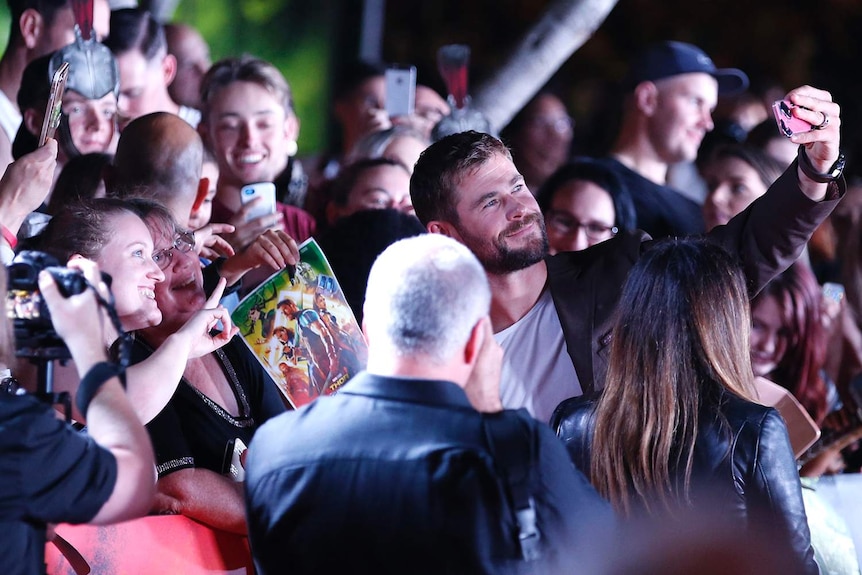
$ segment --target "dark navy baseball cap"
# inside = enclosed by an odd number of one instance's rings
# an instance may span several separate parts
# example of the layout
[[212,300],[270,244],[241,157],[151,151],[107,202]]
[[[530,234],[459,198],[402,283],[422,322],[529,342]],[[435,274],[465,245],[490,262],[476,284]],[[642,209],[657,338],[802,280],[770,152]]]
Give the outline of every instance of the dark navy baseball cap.
[[646,81],[652,81],[687,73],[705,73],[714,77],[718,83],[718,92],[722,95],[732,95],[743,91],[749,86],[749,79],[743,71],[733,68],[718,69],[705,53],[694,45],[673,41],[667,41],[649,46],[633,60],[624,81],[624,87],[628,90],[632,89],[640,83]]

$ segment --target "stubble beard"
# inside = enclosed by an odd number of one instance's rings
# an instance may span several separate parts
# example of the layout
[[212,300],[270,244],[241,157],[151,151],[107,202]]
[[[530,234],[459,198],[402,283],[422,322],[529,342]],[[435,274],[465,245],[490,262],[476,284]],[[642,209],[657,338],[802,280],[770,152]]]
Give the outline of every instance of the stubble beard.
[[[459,232],[482,265],[487,273],[495,275],[503,275],[527,268],[543,260],[549,252],[549,243],[543,219],[539,213],[533,213],[510,225],[491,241],[482,240],[463,231]],[[537,223],[538,234],[532,237],[526,245],[513,248],[506,244],[506,236],[519,230],[530,223]]]

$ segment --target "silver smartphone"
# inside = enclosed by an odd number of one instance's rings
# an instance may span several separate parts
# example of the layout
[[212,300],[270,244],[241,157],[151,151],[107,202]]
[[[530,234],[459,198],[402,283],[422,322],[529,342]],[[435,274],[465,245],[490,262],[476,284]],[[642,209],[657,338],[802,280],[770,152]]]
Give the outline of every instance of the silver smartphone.
[[414,110],[416,82],[416,68],[412,66],[395,66],[385,70],[385,107],[389,117],[403,116],[412,114]]

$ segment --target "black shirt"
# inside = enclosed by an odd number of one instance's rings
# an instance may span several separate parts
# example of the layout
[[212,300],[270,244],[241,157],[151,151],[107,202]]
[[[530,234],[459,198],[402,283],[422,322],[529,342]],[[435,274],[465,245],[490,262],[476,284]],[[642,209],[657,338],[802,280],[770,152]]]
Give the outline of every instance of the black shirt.
[[83,523],[92,520],[113,492],[117,476],[117,465],[115,457],[91,438],[74,430],[56,417],[53,409],[30,396],[0,395],[0,534],[0,571],[6,575],[44,573],[45,523]]

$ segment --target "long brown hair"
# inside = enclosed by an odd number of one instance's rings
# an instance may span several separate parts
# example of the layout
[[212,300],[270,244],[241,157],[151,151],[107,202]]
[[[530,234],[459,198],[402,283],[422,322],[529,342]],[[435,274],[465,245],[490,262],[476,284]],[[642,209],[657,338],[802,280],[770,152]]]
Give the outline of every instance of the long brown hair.
[[755,307],[769,296],[774,297],[781,310],[781,321],[788,334],[786,348],[775,369],[767,377],[788,389],[806,409],[816,422],[821,423],[827,412],[827,385],[821,372],[826,362],[828,340],[829,336],[822,323],[821,289],[811,269],[804,263],[797,262],[765,286],[751,304]]
[[670,510],[689,502],[691,470],[701,407],[718,408],[723,390],[747,398],[754,397],[749,351],[750,314],[744,278],[739,266],[724,249],[703,239],[674,239],[661,242],[644,254],[632,270],[622,292],[614,328],[606,386],[596,408],[596,423],[591,452],[591,481],[621,514],[630,515],[636,502],[649,513]]

